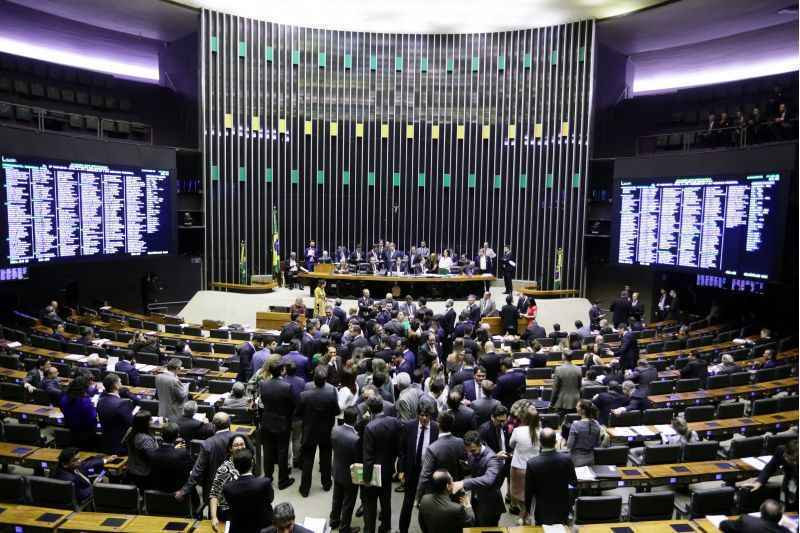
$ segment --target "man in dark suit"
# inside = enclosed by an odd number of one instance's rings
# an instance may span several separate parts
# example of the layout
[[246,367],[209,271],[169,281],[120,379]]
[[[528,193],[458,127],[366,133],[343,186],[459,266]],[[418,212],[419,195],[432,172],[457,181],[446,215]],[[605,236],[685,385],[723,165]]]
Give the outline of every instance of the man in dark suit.
[[536,502],[534,517],[536,525],[559,524],[566,524],[572,507],[570,499],[570,487],[577,487],[577,480],[574,464],[569,454],[560,452],[555,449],[556,443],[556,432],[550,428],[542,428],[540,435],[540,454],[527,462],[525,485],[525,505],[522,511],[522,518],[527,517],[534,497]]
[[265,477],[255,477],[252,472],[253,466],[253,455],[251,451],[246,449],[236,451],[233,455],[233,465],[239,473],[238,479],[229,481],[223,488],[223,494],[229,506],[229,516],[230,528],[225,530],[231,533],[251,533],[269,526],[272,520],[272,502],[274,498],[274,494],[270,479]]
[[755,517],[745,514],[734,520],[723,520],[719,526],[719,530],[724,533],[789,533],[789,529],[779,524],[783,516],[783,507],[780,502],[771,499],[767,499],[761,504],[760,511],[760,517]]
[[455,419],[452,413],[448,411],[441,414],[438,419],[439,433],[436,442],[431,444],[423,455],[422,469],[420,475],[420,479],[417,491],[418,498],[431,490],[430,484],[435,470],[443,469],[451,473],[454,479],[458,480],[463,478],[462,467],[462,461],[467,458],[463,439],[453,436],[452,430]]
[[343,415],[343,424],[334,427],[331,438],[333,457],[333,491],[330,518],[330,529],[339,529],[340,533],[357,533],[360,528],[351,528],[351,522],[356,500],[358,493],[358,485],[353,485],[349,465],[361,462],[362,454],[361,440],[355,426],[358,413],[357,409],[353,406],[345,408]]
[[614,356],[619,358],[620,366],[623,370],[632,369],[636,367],[639,357],[639,353],[638,342],[633,333],[626,324],[623,324],[621,330],[620,330],[623,334],[620,346],[614,353]]
[[453,332],[457,315],[453,307],[454,303],[452,299],[448,299],[445,304],[446,306],[446,310],[442,317],[441,324],[446,336],[450,336]]
[[501,270],[502,270],[505,287],[505,294],[512,294],[513,290],[512,282],[514,274],[516,270],[516,264],[512,255],[511,252],[510,246],[505,245],[503,255],[501,261]]
[[630,315],[638,320],[643,320],[645,312],[644,304],[640,301],[638,292],[633,292],[631,297],[630,306]]
[[512,295],[506,295],[506,304],[501,308],[500,312],[501,328],[503,333],[515,335],[517,334],[517,327],[520,314],[517,308],[513,303],[513,299]]
[[403,425],[403,435],[399,450],[399,469],[403,476],[405,488],[402,507],[399,520],[399,533],[408,533],[410,523],[422,466],[422,459],[429,446],[436,441],[439,431],[438,424],[432,420],[435,410],[435,406],[423,402],[418,404],[416,419],[407,421]]
[[297,407],[297,416],[301,417],[303,422],[302,453],[302,477],[299,491],[303,497],[307,497],[309,492],[315,455],[319,447],[321,484],[326,493],[331,487],[331,431],[334,426],[336,417],[340,412],[336,389],[327,382],[328,369],[324,366],[317,366],[314,371],[313,388],[302,392],[300,396],[300,401]]
[[469,407],[475,412],[476,424],[479,427],[489,420],[496,407],[503,405],[493,397],[495,386],[493,382],[488,379],[484,379],[481,383],[482,397],[471,402]]
[[501,515],[506,511],[501,490],[504,479],[505,462],[509,455],[504,452],[495,453],[480,441],[481,439],[477,431],[469,431],[464,438],[465,447],[469,456],[468,463],[471,476],[463,481],[454,482],[453,491],[457,492],[462,489],[471,493],[471,499],[475,512],[475,527],[497,527]]
[[[364,430],[363,441],[363,468],[365,485],[362,491],[362,497],[364,504],[364,533],[374,533],[377,519],[377,506],[380,499],[380,532],[385,533],[391,531],[391,499],[392,489],[391,484],[395,460],[398,454],[399,438],[402,431],[402,424],[397,418],[383,415],[383,402],[378,398],[373,397],[366,401],[370,419]],[[370,486],[374,465],[381,465],[381,487]]]
[[638,387],[631,381],[625,381],[622,385],[623,394],[629,399],[625,406],[614,409],[611,412],[618,415],[624,412],[639,411],[643,411],[651,407],[647,396],[647,392],[640,387]]
[[151,467],[151,489],[172,493],[178,490],[186,483],[193,464],[189,451],[184,441],[179,441],[179,427],[173,422],[168,422],[163,428],[161,433],[162,439],[161,443],[157,449],[150,451],[148,455]]
[[214,429],[211,424],[195,419],[194,416],[197,412],[198,405],[195,401],[191,400],[184,403],[183,408],[183,415],[176,420],[179,430],[180,436],[185,442],[189,443],[193,440],[197,439],[202,440],[206,439],[214,434]]
[[461,533],[465,527],[470,526],[474,520],[474,514],[471,507],[466,504],[466,495],[462,495],[460,501],[456,502],[450,498],[453,491],[453,480],[449,472],[443,469],[434,472],[431,483],[431,493],[424,495],[419,506],[419,524],[423,533]]
[[625,406],[628,402],[628,397],[622,391],[621,387],[617,381],[610,381],[608,384],[608,391],[597,394],[592,400],[595,405],[598,409],[598,415],[597,419],[600,424],[607,426],[610,412],[615,409]]
[[612,326],[616,327],[622,324],[627,324],[631,311],[630,302],[627,291],[622,290],[620,293],[619,297],[613,301],[610,307],[610,311],[612,312],[613,320]]
[[646,391],[649,391],[649,383],[658,379],[658,370],[654,367],[648,364],[647,359],[640,359],[636,368],[631,375],[631,381],[636,383]]
[[545,328],[539,325],[535,319],[531,321],[523,335],[526,340],[535,339],[547,338],[547,334]]
[[369,317],[372,313],[372,308],[374,305],[374,300],[370,297],[370,293],[368,289],[363,289],[362,296],[358,299],[357,303],[358,307],[358,314],[363,318]]
[[513,360],[510,358],[504,358],[501,363],[501,373],[496,384],[495,393],[494,397],[502,403],[506,408],[510,408],[513,403],[520,399],[524,390],[526,375],[524,371],[518,371],[513,368]]
[[109,372],[103,380],[104,391],[97,402],[97,414],[102,430],[102,452],[108,454],[126,455],[127,447],[121,443],[123,437],[132,424],[134,404],[130,399],[124,399],[120,397],[120,391],[121,383],[118,375]]
[[516,303],[516,307],[520,315],[525,315],[528,309],[530,300],[528,296],[519,292],[518,298]]
[[215,429],[214,435],[204,440],[197,458],[187,481],[174,495],[180,502],[187,495],[191,493],[198,484],[203,488],[203,496],[207,501],[211,483],[218,468],[228,456],[228,444],[232,433],[230,429],[230,418],[225,412],[217,412],[212,419],[212,423]]
[[296,312],[292,312],[290,316],[291,319],[289,323],[285,324],[281,330],[279,341],[280,344],[287,343],[294,339],[299,339],[302,334],[302,329],[297,321],[299,316]]
[[509,444],[510,434],[506,425],[508,418],[508,411],[503,405],[498,405],[493,412],[489,421],[485,422],[479,427],[478,432],[483,442],[495,453],[506,452],[511,449]]
[[688,356],[688,362],[680,371],[680,377],[683,379],[700,379],[701,387],[705,386],[708,376],[708,363],[703,359],[697,357],[696,353],[690,352]]
[[463,438],[466,433],[477,428],[475,415],[473,410],[462,403],[463,396],[460,390],[457,388],[449,391],[447,402],[448,409],[453,415],[455,420],[453,425],[452,432],[455,436]]
[[293,417],[297,400],[289,383],[281,378],[282,368],[280,356],[272,356],[268,361],[268,366],[271,378],[260,382],[260,396],[263,405],[261,431],[263,449],[264,472],[267,477],[272,478],[276,462],[279,475],[278,489],[282,490],[294,483],[294,478],[289,477],[289,461],[288,456]]
[[429,369],[433,364],[434,360],[441,360],[445,357],[441,343],[438,342],[435,334],[431,332],[426,336],[426,343],[419,348],[418,359],[418,364]]
[[247,383],[252,373],[252,361],[253,355],[262,347],[254,345],[254,341],[246,341],[237,347],[237,351],[240,366],[237,375],[236,380],[243,383]]
[[283,502],[276,505],[273,510],[273,519],[272,526],[261,530],[261,533],[313,533],[312,531],[295,523],[295,513],[291,504],[287,502]]
[[138,387],[140,382],[140,376],[139,371],[135,368],[136,362],[134,352],[128,352],[115,364],[115,371],[124,373],[128,375],[128,382],[130,386]]
[[475,362],[474,357],[471,353],[466,353],[464,356],[464,363],[458,371],[451,374],[451,376],[448,385],[451,389],[469,380],[473,380],[475,371],[474,366]]
[[[474,371],[474,377],[463,381],[462,385],[464,393],[464,397],[471,402],[484,397],[483,391],[481,387],[483,381],[486,377],[487,372],[485,368],[479,366]],[[472,357],[469,355],[464,358],[468,357]]]

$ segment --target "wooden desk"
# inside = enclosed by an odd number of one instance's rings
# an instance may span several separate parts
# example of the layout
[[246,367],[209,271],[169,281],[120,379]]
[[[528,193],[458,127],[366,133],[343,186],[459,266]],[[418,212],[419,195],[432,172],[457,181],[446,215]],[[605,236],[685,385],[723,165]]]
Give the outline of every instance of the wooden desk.
[[[505,331],[502,331],[501,320],[499,316],[491,316],[489,317],[485,317],[480,320],[480,324],[487,324],[489,327],[489,331],[491,335],[505,335]],[[516,334],[521,335],[524,333],[528,325],[528,319],[524,318],[518,318]]]
[[[195,521],[192,519],[172,517],[165,517],[137,515],[130,523],[126,525],[123,531],[126,533],[148,533],[168,531],[170,533],[188,533],[192,528]],[[167,530],[163,529],[169,524],[182,524],[184,529],[173,529]]]
[[0,368],[0,381],[5,382],[21,383],[23,381],[27,374],[24,370],[14,370],[7,368]]
[[275,330],[281,330],[285,324],[287,324],[291,319],[290,313],[286,312],[262,311],[258,311],[256,314],[256,327],[260,329]]
[[[73,531],[82,533],[109,532],[122,532],[132,522],[135,517],[134,515],[116,514],[88,512],[79,512],[71,515],[67,520],[63,522],[59,528],[59,532]],[[104,522],[109,519],[123,521],[119,526],[103,525]]]
[[31,506],[21,505],[15,505],[0,503],[0,508],[5,510],[0,513],[0,524],[25,527],[40,528],[48,530],[55,530],[66,518],[72,514],[72,511]]
[[34,404],[22,404],[15,408],[8,416],[24,421],[33,420],[50,425],[63,425],[63,414],[59,408]]
[[212,282],[212,289],[227,292],[231,292],[253,294],[263,294],[272,292],[277,286],[277,283],[273,282],[267,283],[261,283],[243,284],[219,282]]
[[0,416],[7,416],[11,414],[16,409],[21,406],[26,405],[26,404],[18,402],[7,400],[0,400]]
[[[45,468],[50,468],[54,466],[58,463],[58,457],[62,450],[57,448],[37,448],[31,453],[26,455],[22,463],[25,466],[32,468],[38,467]],[[104,455],[96,452],[85,451],[81,451],[77,454],[81,462],[87,458]]]
[[34,446],[23,445],[5,442],[0,442],[0,463],[5,464],[22,464],[24,459],[39,449],[38,447]]
[[612,533],[617,530],[613,528],[628,528],[634,533],[676,533],[672,525],[688,526],[692,528],[692,531],[699,532],[703,531],[698,525],[688,520],[667,520],[663,521],[624,522],[605,524],[580,525],[579,529],[581,533]]
[[[701,528],[704,533],[719,533],[722,531],[716,527],[711,521],[706,518],[700,518],[694,520],[697,526]],[[798,513],[794,512],[790,512],[788,513],[784,513],[784,519],[788,518],[788,519],[792,521],[797,522],[798,517]],[[740,515],[730,515],[725,518],[729,520],[734,520],[738,519]]]
[[530,286],[528,287],[523,287],[519,292],[533,298],[545,299],[558,298],[577,297],[578,293],[577,289],[562,289],[546,290],[535,288]]
[[443,292],[446,290],[448,296],[459,296],[471,293],[479,295],[484,292],[484,283],[494,281],[496,276],[466,275],[447,275],[441,276],[411,275],[405,276],[354,274],[344,274],[313,272],[302,272],[297,275],[298,279],[309,285],[312,294],[315,287],[319,280],[324,280],[329,283],[335,282],[339,291],[342,284],[358,284],[352,292],[360,295],[362,289],[368,288],[378,294],[392,293],[396,298],[408,294],[418,296],[416,289],[427,290],[435,288]]
[[659,407],[676,407],[709,403],[739,397],[753,398],[772,395],[785,389],[793,391],[797,389],[798,383],[798,377],[790,377],[783,379],[734,387],[729,387],[717,389],[703,389],[698,391],[683,393],[674,393],[662,395],[652,395],[648,397],[654,408]]
[[212,524],[211,520],[202,520],[195,523],[195,528],[192,533],[221,533],[225,531],[226,522],[220,522],[219,528],[219,532],[217,532],[212,528]]

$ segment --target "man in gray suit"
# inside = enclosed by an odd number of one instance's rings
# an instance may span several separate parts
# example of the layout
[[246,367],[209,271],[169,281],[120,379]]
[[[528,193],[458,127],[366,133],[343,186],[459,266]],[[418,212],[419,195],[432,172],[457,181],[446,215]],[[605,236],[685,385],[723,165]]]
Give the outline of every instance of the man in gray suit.
[[497,315],[496,305],[491,296],[491,292],[486,291],[483,296],[480,302],[480,318]]
[[406,295],[406,302],[399,304],[399,311],[404,313],[405,316],[410,320],[414,319],[417,311],[417,305],[415,304],[411,295]]
[[475,509],[475,527],[496,527],[501,516],[506,510],[501,492],[501,488],[505,478],[504,471],[505,462],[508,457],[506,452],[495,453],[482,442],[477,431],[469,431],[464,438],[464,444],[469,456],[469,466],[471,477],[454,483],[453,489],[455,493],[462,489],[471,492],[472,505]]
[[553,387],[552,394],[553,402],[551,406],[553,410],[558,410],[562,413],[574,411],[577,404],[580,399],[580,391],[582,379],[582,374],[581,369],[572,364],[569,352],[564,352],[562,355],[563,364],[556,368],[553,375]]
[[470,526],[474,519],[473,509],[467,505],[465,494],[460,497],[460,503],[454,502],[451,498],[453,483],[452,476],[445,470],[437,470],[433,475],[431,483],[431,492],[423,497],[419,506],[419,524],[423,533],[461,533],[464,528]]
[[478,427],[489,420],[496,406],[501,405],[500,402],[492,397],[495,386],[493,382],[485,378],[480,385],[483,392],[483,397],[471,402],[470,406],[474,411],[476,419],[476,423]]
[[452,435],[452,431],[455,420],[453,413],[449,411],[440,414],[438,421],[439,433],[436,441],[430,444],[423,455],[422,466],[417,492],[417,499],[421,498],[425,493],[430,492],[430,484],[435,470],[443,469],[451,473],[454,478],[459,480],[463,478],[461,463],[466,457],[466,453],[463,440]]
[[351,528],[351,522],[356,500],[358,493],[358,486],[353,484],[350,472],[350,465],[361,462],[361,444],[359,436],[354,427],[358,413],[355,407],[346,407],[343,413],[343,424],[333,428],[331,439],[333,452],[333,485],[332,506],[330,516],[330,529],[339,529],[340,533],[358,533],[360,528]]
[[159,402],[159,410],[158,415],[177,422],[183,413],[183,405],[188,396],[188,385],[184,384],[178,379],[177,374],[182,365],[181,360],[174,358],[169,360],[164,371],[157,375],[155,381],[156,390]]

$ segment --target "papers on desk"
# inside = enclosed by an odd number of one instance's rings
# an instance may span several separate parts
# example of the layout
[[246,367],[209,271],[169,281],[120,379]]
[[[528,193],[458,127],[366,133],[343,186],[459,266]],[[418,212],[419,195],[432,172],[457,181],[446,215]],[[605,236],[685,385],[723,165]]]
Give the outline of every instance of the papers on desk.
[[480,275],[482,277],[492,277],[492,274],[489,273],[485,273]]
[[543,533],[566,533],[567,531],[564,525],[556,524],[558,525],[545,525],[541,526]]
[[641,436],[652,436],[657,434],[650,429],[646,426],[640,425],[638,426],[632,426],[631,429]]
[[582,466],[580,467],[576,467],[575,470],[578,481],[593,481],[597,479],[593,471],[587,466]]
[[310,530],[314,533],[325,533],[327,524],[327,520],[324,518],[318,518],[306,517],[302,526]]
[[209,394],[206,398],[201,401],[204,403],[210,404],[212,405],[216,403],[221,400],[224,401],[228,397],[228,393],[223,394]]
[[88,356],[81,355],[75,354],[70,354],[65,357],[65,359],[78,362],[85,362],[88,358]]
[[706,519],[713,524],[715,528],[719,529],[720,523],[728,518],[724,515],[706,515]]
[[654,427],[657,429],[659,433],[668,436],[677,434],[677,433],[674,428],[670,425],[655,425]]
[[115,369],[116,365],[119,360],[119,357],[111,356],[110,355],[107,359],[107,364],[106,371],[111,372],[115,371]]
[[206,413],[196,413],[193,415],[193,419],[199,421],[203,423],[208,423],[208,420],[205,414]]
[[135,366],[136,369],[141,372],[148,373],[152,372],[158,367],[154,365],[153,365],[137,363]]
[[522,357],[514,359],[512,363],[514,367],[526,367],[530,365],[530,361],[529,358]]
[[[365,485],[364,480],[363,463],[355,463],[350,466],[351,479],[354,484],[361,485]],[[381,478],[382,468],[380,464],[374,464],[371,479],[369,486],[380,487],[382,486],[382,482]]]
[[141,409],[141,407],[137,405],[138,406],[135,406],[131,414],[133,416],[135,416]]
[[91,341],[94,346],[100,347],[104,344],[110,342],[110,339],[101,338],[99,339],[95,339]]
[[771,455],[767,455],[763,456],[759,456],[758,459],[762,461],[765,465],[771,461],[773,456]]
[[98,308],[100,309],[98,310],[106,311],[111,309],[111,306],[103,306]]
[[21,343],[17,341],[15,341],[6,343],[7,348],[17,348],[23,345]]
[[760,458],[754,457],[746,457],[741,459],[741,461],[747,464],[752,467],[758,471],[761,471],[767,465]]
[[638,434],[631,429],[626,427],[614,427],[613,432],[616,436],[629,437],[633,437]]

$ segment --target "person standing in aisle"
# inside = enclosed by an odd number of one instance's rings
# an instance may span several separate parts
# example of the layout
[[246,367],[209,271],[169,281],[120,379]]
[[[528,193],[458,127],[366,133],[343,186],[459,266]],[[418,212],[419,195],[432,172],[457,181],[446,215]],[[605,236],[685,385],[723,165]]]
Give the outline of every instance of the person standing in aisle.
[[505,245],[501,262],[505,288],[504,294],[513,294],[512,280],[516,269],[516,264],[511,253],[510,246]]

